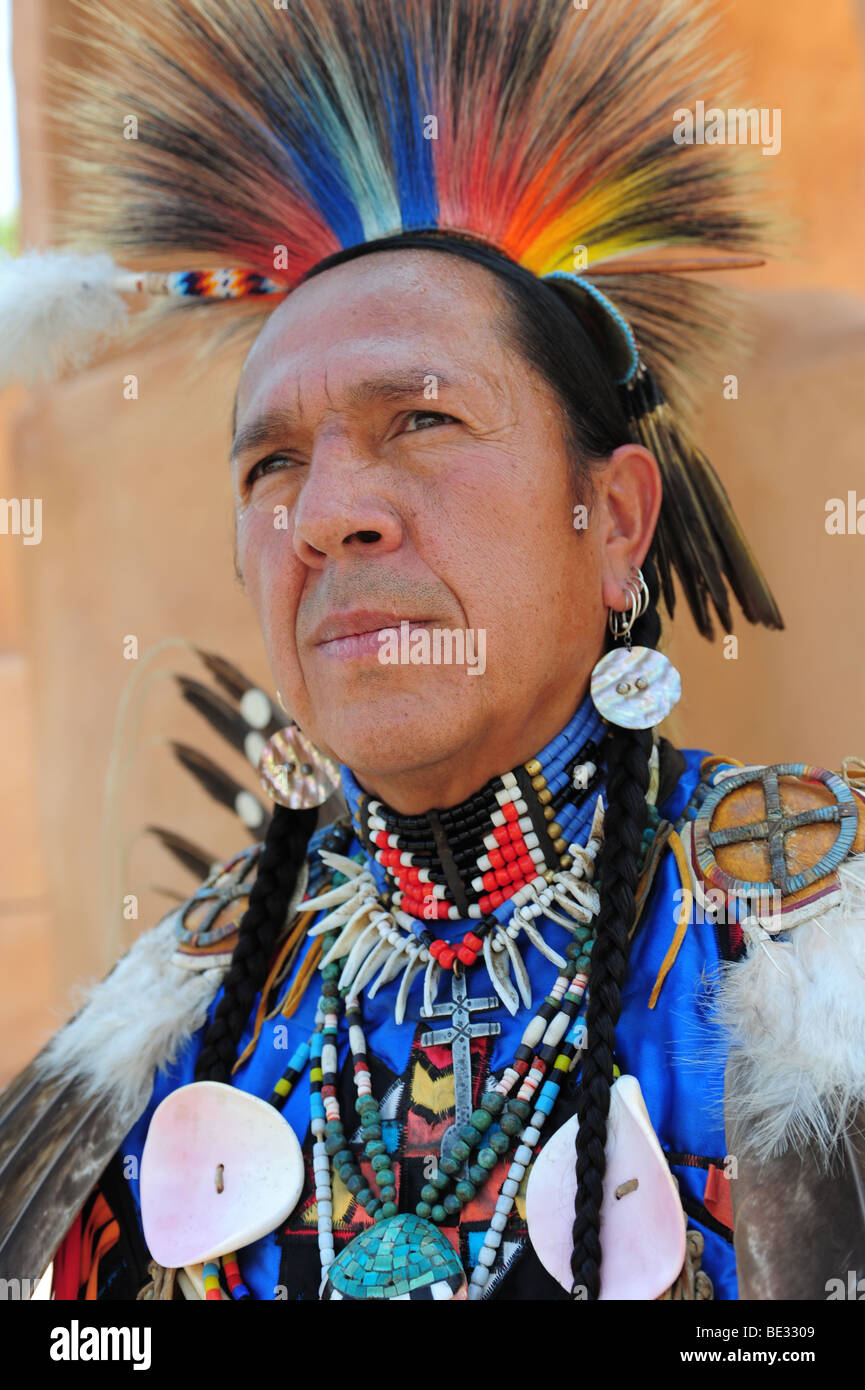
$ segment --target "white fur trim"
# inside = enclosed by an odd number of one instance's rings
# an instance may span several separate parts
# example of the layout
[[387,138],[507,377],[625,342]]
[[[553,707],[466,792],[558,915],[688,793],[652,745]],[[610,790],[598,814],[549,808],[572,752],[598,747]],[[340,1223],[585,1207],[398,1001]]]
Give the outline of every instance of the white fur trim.
[[54,378],[68,368],[79,368],[85,365],[104,342],[121,333],[129,313],[117,287],[118,269],[108,254],[80,255],[51,252],[29,252],[17,258],[0,255],[0,388],[14,381],[29,383]]
[[[44,1075],[77,1079],[85,1095],[102,1096],[132,1121],[144,1109],[151,1093],[156,1070],[170,1065],[205,1021],[211,1003],[218,990],[231,957],[222,953],[212,958],[219,964],[207,969],[205,957],[191,964],[175,954],[177,942],[175,926],[188,904],[182,904],[139,938],[106,978],[90,990],[87,1000],[72,1020],[53,1037],[35,1062]],[[308,858],[301,866],[287,909],[286,924],[295,918],[308,883]],[[227,871],[224,864],[204,882],[210,886]]]
[[175,925],[179,908],[139,938],[106,979],[91,989],[87,1002],[69,1024],[55,1035],[37,1061],[46,1075],[77,1076],[86,1094],[103,1096],[125,1113],[136,1116],[143,1110],[151,1093],[156,1068],[172,1063],[194,1032],[204,1024],[209,1006],[222,981],[223,969],[212,969],[196,973],[180,969],[170,961],[176,944]]
[[725,967],[718,1008],[719,1020],[740,1052],[735,1091],[726,1098],[737,1132],[761,1161],[812,1144],[823,1166],[830,1166],[832,1149],[858,1106],[865,1104],[865,854],[850,857],[840,868],[841,902],[791,930],[789,941],[774,940],[757,929],[750,934],[748,958]]

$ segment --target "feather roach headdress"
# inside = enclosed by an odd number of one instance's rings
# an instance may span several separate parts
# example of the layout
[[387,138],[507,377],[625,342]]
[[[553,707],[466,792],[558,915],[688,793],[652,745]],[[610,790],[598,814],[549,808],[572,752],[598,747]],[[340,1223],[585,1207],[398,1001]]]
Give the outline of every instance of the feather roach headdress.
[[540,277],[550,277],[602,344],[638,438],[656,454],[665,492],[655,543],[665,599],[672,612],[676,570],[701,632],[711,636],[710,602],[729,630],[728,581],[749,621],[779,627],[781,617],[715,473],[682,428],[680,410],[696,365],[720,335],[724,320],[715,289],[687,273],[758,262],[759,222],[744,209],[740,149],[674,142],[676,113],[727,93],[728,68],[710,55],[711,15],[704,0],[593,0],[582,10],[571,0],[155,0],[133,7],[119,0],[77,0],[86,17],[91,68],[68,76],[63,111],[74,177],[67,241],[77,254],[29,254],[0,268],[0,382],[82,365],[103,340],[123,327],[130,293],[199,309],[230,300],[229,319],[262,316],[320,262],[337,252],[405,232],[454,233],[491,246]]

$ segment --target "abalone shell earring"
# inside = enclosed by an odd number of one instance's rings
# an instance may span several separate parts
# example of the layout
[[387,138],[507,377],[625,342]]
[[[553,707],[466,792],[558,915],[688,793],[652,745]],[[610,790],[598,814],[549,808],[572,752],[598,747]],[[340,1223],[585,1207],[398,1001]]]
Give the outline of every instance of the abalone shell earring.
[[275,802],[291,809],[310,809],[323,805],[340,786],[340,773],[338,764],[313,744],[296,724],[291,724],[272,736],[264,746],[259,760],[258,769],[262,787]]
[[608,626],[615,637],[624,639],[625,645],[614,649],[604,655],[593,669],[590,686],[593,703],[604,719],[615,726],[631,729],[650,729],[669,714],[681,697],[681,676],[669,659],[655,649],[631,645],[631,630],[648,606],[649,594],[642,572],[636,568],[624,586],[629,601],[627,611],[608,610]]

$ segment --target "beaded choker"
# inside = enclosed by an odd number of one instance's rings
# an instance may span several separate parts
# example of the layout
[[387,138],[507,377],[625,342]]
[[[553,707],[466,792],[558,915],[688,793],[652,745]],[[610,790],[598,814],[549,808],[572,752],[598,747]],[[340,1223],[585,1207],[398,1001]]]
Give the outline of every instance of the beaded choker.
[[[519,947],[520,933],[560,969],[565,959],[548,945],[533,921],[542,914],[572,930],[589,922],[598,909],[592,869],[603,812],[600,796],[593,810],[590,798],[600,779],[602,721],[587,697],[559,735],[528,763],[490,781],[477,795],[451,810],[404,818],[365,794],[345,767],[342,780],[355,829],[372,863],[368,866],[322,848],[320,859],[343,879],[341,884],[306,902],[308,910],[328,910],[310,934],[334,936],[322,958],[323,967],[342,960],[339,986],[350,1003],[365,990],[371,995],[401,975],[393,1006],[397,1024],[404,1019],[408,993],[415,976],[424,968],[424,1006],[428,1014],[434,1005],[441,974],[472,967],[482,954],[492,986],[511,1013],[531,1005],[531,989]],[[459,942],[448,942],[427,924],[432,920],[443,925],[460,917],[460,908],[447,897],[452,882],[474,923]],[[499,921],[494,909],[511,908],[509,921]]]
[[[538,756],[487,782],[485,786],[457,806],[416,815],[401,815],[360,789],[351,810],[355,830],[369,856],[385,869],[391,906],[426,922],[483,918],[539,875],[572,866],[567,844],[576,831],[577,811],[600,780],[599,759],[602,726],[589,701],[584,701],[558,736]],[[463,964],[474,963],[460,956]]]

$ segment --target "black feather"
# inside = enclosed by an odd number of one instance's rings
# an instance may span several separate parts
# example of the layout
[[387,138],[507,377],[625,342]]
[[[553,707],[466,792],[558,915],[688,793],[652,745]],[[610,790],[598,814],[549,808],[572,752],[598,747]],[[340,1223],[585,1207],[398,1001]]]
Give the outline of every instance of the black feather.
[[[237,815],[237,798],[242,793],[255,796],[248,789],[206,755],[188,745],[172,740],[170,745],[177,759],[213,799]],[[254,831],[243,825],[254,838],[260,838],[271,818],[259,798],[254,798],[261,809],[261,819]]]
[[186,868],[193,874],[198,882],[204,879],[210,874],[212,865],[219,861],[219,856],[211,855],[188,839],[170,830],[157,826],[151,825],[146,827],[146,832],[155,836],[170,853]]
[[243,753],[245,740],[250,730],[250,726],[237,709],[202,683],[178,673],[175,678],[187,703],[206,719],[209,725],[237,750]]

